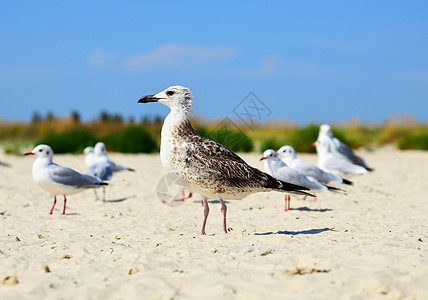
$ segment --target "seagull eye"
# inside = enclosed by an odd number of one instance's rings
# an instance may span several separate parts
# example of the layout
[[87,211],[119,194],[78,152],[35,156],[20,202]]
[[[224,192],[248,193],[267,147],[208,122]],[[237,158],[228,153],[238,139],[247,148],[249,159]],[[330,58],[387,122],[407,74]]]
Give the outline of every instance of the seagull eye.
[[173,91],[168,91],[165,93],[169,96],[175,95],[173,94],[176,92]]
[[44,149],[39,149],[39,152],[42,152],[43,150]]

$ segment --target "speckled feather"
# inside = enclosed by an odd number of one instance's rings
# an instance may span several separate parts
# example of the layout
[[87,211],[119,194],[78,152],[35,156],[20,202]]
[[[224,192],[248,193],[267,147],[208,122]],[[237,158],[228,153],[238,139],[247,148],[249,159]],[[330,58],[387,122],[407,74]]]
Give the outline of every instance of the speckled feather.
[[182,122],[170,127],[167,120],[162,130],[162,149],[161,154],[164,165],[168,169],[176,173],[182,179],[180,183],[209,198],[219,196],[229,199],[240,199],[252,193],[273,190],[285,190],[301,194],[306,194],[297,190],[306,190],[303,188],[282,182],[263,172],[255,168],[250,166],[236,154],[224,146],[200,135],[193,129],[189,120],[185,120]]
[[145,96],[139,99],[138,103],[158,102],[168,106],[171,110],[165,119],[162,127],[160,156],[163,165],[168,171],[177,175],[176,183],[192,190],[208,198],[242,199],[249,194],[259,192],[274,190],[278,190],[301,194],[313,195],[304,192],[307,188],[283,182],[257,169],[250,166],[237,155],[227,148],[198,134],[191,126],[190,117],[193,104],[193,98],[189,89],[181,86],[172,86],[158,94]]

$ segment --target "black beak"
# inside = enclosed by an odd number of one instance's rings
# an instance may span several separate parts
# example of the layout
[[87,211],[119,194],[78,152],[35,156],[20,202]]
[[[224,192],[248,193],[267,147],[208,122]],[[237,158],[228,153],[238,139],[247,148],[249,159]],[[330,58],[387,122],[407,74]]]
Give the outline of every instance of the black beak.
[[148,96],[141,97],[138,101],[138,103],[145,103],[152,102],[156,102],[161,98],[154,97],[154,95],[146,95]]

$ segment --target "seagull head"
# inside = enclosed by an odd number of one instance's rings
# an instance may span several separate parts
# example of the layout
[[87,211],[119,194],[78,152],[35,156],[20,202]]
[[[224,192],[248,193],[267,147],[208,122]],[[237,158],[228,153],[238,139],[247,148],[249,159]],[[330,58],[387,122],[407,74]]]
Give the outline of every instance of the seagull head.
[[278,160],[278,157],[276,153],[273,149],[269,149],[263,152],[263,156],[260,160],[260,161],[264,160],[269,161],[273,161]]
[[329,138],[323,137],[325,138],[320,138],[315,142],[311,145],[317,148],[316,149],[317,153],[321,155],[327,153],[331,152],[331,141]]
[[52,160],[53,156],[53,151],[51,147],[47,145],[41,144],[37,146],[30,152],[25,153],[24,155],[34,155],[38,158],[47,158],[51,160]]
[[104,143],[102,142],[97,142],[95,146],[93,151],[96,156],[106,155],[106,147]]
[[277,152],[277,154],[282,160],[282,158],[286,159],[289,158],[295,159],[296,157],[296,153],[293,147],[288,145],[284,145],[286,146],[282,146]]
[[286,164],[285,163],[279,159],[276,153],[273,149],[269,149],[263,152],[263,157],[259,160],[264,160],[264,171],[268,173],[273,176],[278,169],[279,168]]
[[322,124],[320,127],[319,135],[324,135],[329,137],[333,137],[331,136],[333,135],[331,126],[328,124]]
[[159,102],[167,106],[172,110],[182,112],[186,114],[190,114],[193,103],[193,99],[191,91],[187,88],[182,86],[172,86],[157,94],[145,96],[140,98],[138,102],[139,103]]
[[84,156],[85,155],[89,155],[91,152],[93,155],[94,151],[94,147],[91,147],[90,146],[86,147],[83,151]]

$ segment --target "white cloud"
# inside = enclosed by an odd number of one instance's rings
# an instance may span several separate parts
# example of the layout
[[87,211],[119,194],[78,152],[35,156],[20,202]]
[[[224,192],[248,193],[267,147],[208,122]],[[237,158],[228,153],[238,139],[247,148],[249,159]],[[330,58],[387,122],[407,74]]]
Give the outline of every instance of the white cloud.
[[173,44],[162,46],[150,52],[144,53],[127,59],[122,63],[122,67],[125,71],[136,72],[142,72],[162,68],[167,68],[177,70],[186,70],[199,69],[215,65],[224,62],[237,56],[239,51],[234,47],[214,46],[210,47]]
[[240,77],[255,78],[266,78],[278,76],[283,76],[292,78],[307,79],[319,79],[331,76],[335,72],[331,69],[327,69],[319,66],[319,65],[311,63],[297,63],[289,61],[277,55],[270,55],[262,58],[254,68],[235,70],[232,73]]
[[89,56],[89,63],[90,67],[95,68],[100,68],[104,67],[109,63],[115,60],[116,59],[116,55],[112,53],[105,53],[103,50],[99,49],[91,52]]

